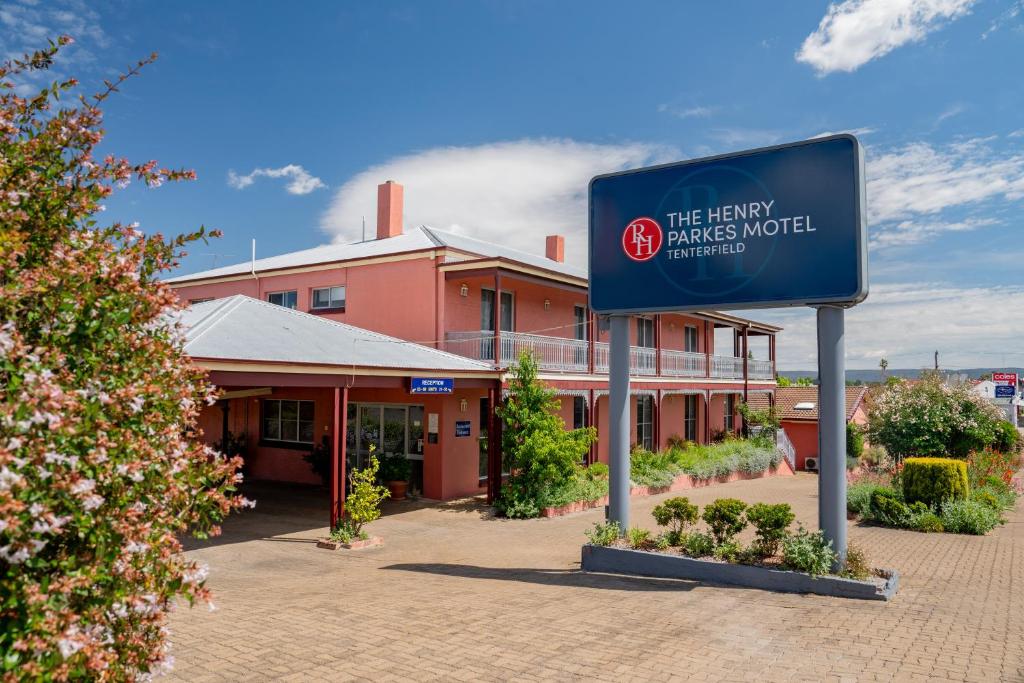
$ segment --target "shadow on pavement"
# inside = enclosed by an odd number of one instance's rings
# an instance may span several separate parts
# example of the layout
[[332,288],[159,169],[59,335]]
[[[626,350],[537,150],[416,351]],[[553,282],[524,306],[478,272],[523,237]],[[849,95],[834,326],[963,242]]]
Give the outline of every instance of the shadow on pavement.
[[635,591],[662,591],[667,592],[688,591],[700,584],[687,581],[588,573],[577,570],[563,570],[524,568],[497,568],[468,565],[436,563],[403,563],[380,567],[384,570],[395,570],[461,578],[511,581],[543,585]]

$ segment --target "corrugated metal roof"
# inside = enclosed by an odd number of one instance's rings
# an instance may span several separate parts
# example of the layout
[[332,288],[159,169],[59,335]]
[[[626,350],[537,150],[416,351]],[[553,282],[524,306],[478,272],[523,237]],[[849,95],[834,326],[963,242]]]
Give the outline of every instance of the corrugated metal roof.
[[[443,231],[425,226],[420,226],[395,237],[345,244],[332,244],[255,260],[256,273],[289,268],[403,253],[446,246],[455,249],[484,257],[501,257],[582,279],[588,278],[586,270],[552,260],[542,256],[465,236]],[[249,261],[190,274],[168,278],[166,282],[173,283],[246,274],[251,271],[253,264]]]
[[439,350],[240,295],[191,305],[177,317],[186,329],[185,349],[192,357],[214,360],[312,364],[338,366],[466,372],[496,371],[491,365]]

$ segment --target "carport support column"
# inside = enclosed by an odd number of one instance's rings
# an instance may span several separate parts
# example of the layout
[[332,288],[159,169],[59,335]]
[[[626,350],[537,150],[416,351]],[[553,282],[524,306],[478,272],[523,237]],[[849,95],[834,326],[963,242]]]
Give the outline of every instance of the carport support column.
[[629,476],[630,472],[629,447],[630,416],[629,407],[629,359],[629,316],[615,315],[610,320],[609,379],[609,496],[608,522],[617,522],[623,534],[629,527]]
[[830,306],[822,306],[817,309],[819,396],[819,524],[826,540],[830,540],[841,564],[845,559],[847,547],[845,441],[845,364],[844,309]]

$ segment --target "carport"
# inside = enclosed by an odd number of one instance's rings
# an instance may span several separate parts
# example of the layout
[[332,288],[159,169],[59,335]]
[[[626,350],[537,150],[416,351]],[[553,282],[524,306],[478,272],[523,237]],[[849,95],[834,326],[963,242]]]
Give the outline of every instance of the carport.
[[199,417],[204,441],[225,446],[230,438],[244,447],[250,477],[261,480],[321,483],[303,457],[320,445],[330,452],[330,519],[332,526],[343,512],[347,466],[363,464],[372,444],[379,452],[402,455],[413,461],[425,498],[445,500],[486,492],[492,499],[501,481],[490,475],[500,467],[499,438],[486,438],[499,430],[494,410],[500,398],[501,374],[488,364],[240,295],[195,304],[179,316],[185,330],[186,350],[222,391],[222,398]]

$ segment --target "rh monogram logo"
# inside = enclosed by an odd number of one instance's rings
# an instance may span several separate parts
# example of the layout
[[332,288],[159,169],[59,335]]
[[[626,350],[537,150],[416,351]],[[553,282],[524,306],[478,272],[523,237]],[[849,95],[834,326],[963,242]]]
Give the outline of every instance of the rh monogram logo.
[[622,237],[622,246],[627,256],[635,261],[647,261],[656,255],[662,246],[663,234],[660,225],[653,219],[646,217],[641,217],[634,220],[627,225]]

